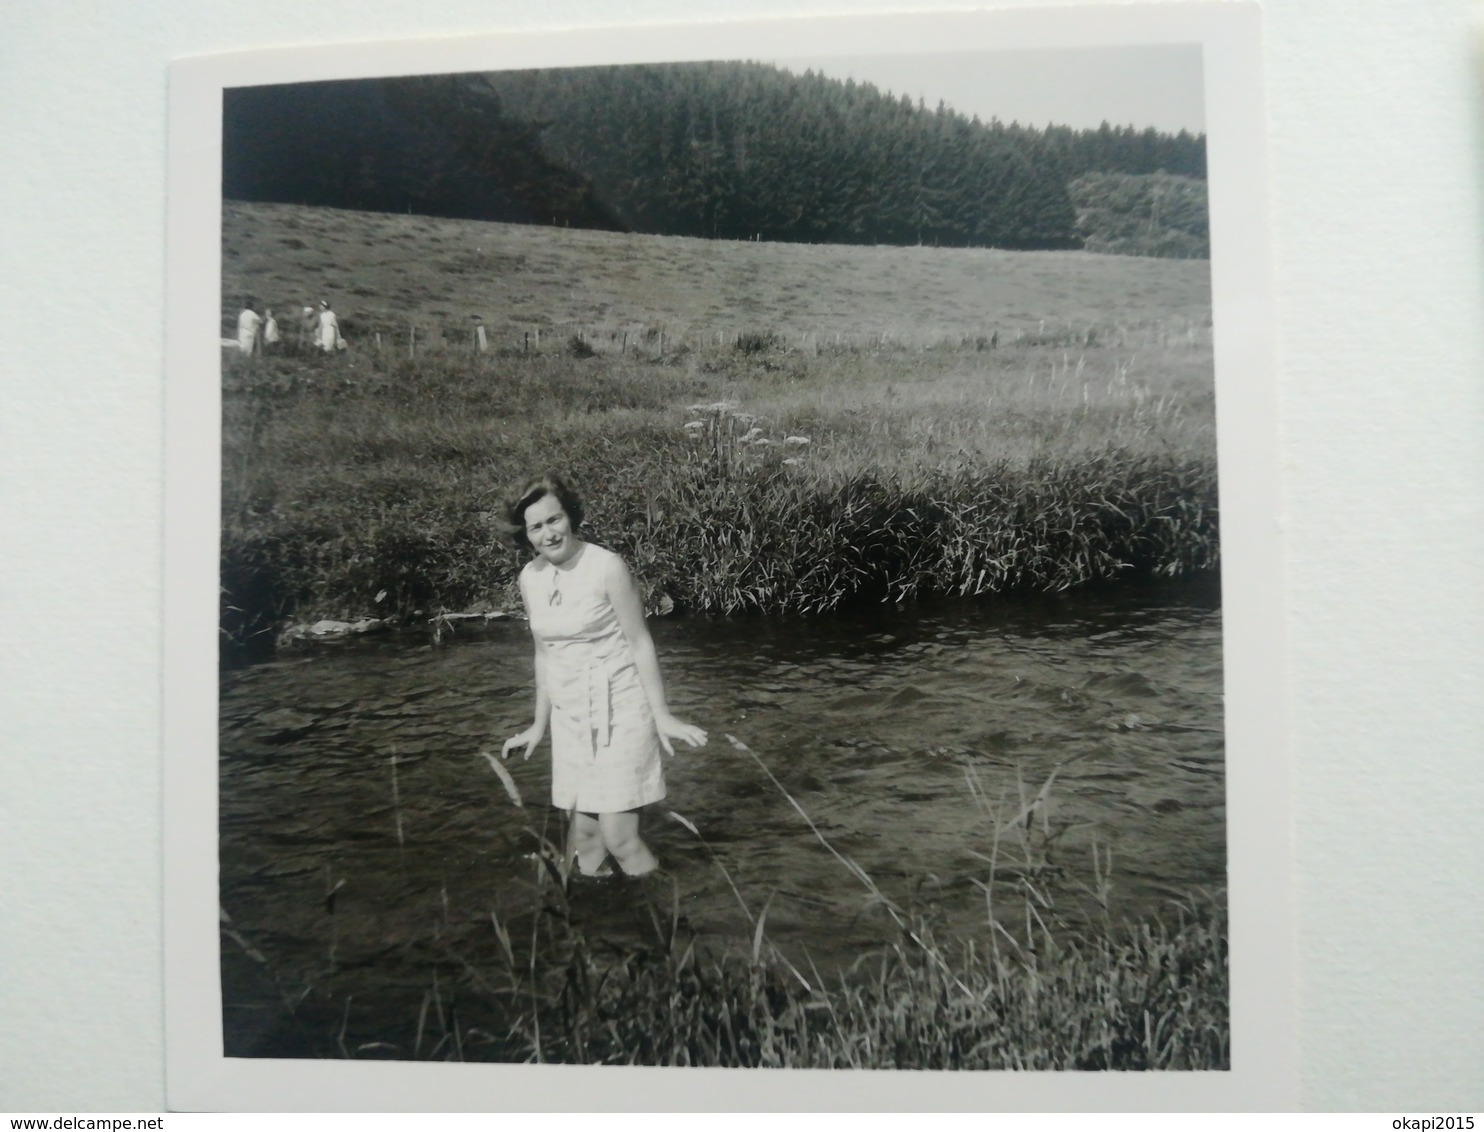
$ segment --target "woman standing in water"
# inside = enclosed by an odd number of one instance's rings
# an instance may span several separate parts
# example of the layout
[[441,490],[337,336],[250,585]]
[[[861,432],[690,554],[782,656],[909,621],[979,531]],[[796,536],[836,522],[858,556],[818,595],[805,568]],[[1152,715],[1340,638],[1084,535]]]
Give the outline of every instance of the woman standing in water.
[[517,544],[535,554],[518,579],[535,644],[536,699],[533,725],[504,743],[502,757],[521,747],[527,760],[550,726],[552,741],[552,805],[572,813],[572,845],[580,873],[597,876],[609,854],[625,874],[636,877],[656,869],[657,859],[639,835],[639,808],[666,797],[660,750],[672,756],[674,739],[695,747],[706,745],[706,731],[677,719],[669,710],[653,643],[645,622],[642,602],[630,572],[620,556],[577,537],[583,514],[581,499],[560,476],[548,474],[530,480],[506,508]]

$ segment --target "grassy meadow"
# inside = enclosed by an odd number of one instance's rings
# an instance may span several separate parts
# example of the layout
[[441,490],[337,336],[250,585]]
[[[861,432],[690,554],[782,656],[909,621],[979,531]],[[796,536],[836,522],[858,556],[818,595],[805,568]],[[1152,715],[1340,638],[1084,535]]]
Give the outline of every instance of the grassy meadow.
[[[1140,571],[1173,576],[1214,567],[1218,553],[1211,334],[1206,263],[1064,253],[730,243],[229,202],[224,209],[223,333],[246,295],[275,310],[285,341],[266,357],[223,352],[223,630],[240,639],[293,619],[428,616],[467,609],[512,608],[519,558],[504,541],[496,513],[504,490],[534,469],[568,469],[589,497],[589,534],[630,559],[653,610],[813,613],[853,602],[1071,586]],[[333,302],[350,349],[331,358],[299,346],[295,311],[322,296]]]

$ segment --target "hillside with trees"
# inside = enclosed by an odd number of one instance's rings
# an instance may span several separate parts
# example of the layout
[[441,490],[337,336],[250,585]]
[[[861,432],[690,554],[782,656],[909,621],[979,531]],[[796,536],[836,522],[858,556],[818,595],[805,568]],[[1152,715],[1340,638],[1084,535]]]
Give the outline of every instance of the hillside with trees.
[[[934,109],[862,84],[755,63],[719,62],[534,70],[228,90],[224,120],[224,194],[229,198],[738,240],[1049,249],[1082,247],[1086,236],[1071,185],[1090,174],[1156,175],[1198,180],[1205,174],[1204,137],[1104,125],[1099,130],[1039,129],[966,117],[941,104]],[[1098,208],[1134,199],[1121,188]],[[1094,197],[1113,183],[1089,182]]]

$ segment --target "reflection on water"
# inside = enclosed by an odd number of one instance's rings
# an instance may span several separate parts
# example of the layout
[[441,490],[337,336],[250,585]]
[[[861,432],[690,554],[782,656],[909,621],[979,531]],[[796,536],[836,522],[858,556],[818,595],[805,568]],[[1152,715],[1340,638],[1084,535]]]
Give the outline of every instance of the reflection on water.
[[[653,624],[673,710],[711,732],[710,746],[667,762],[668,800],[646,814],[644,828],[701,937],[741,951],[751,931],[718,861],[754,910],[769,898],[769,936],[820,965],[844,966],[891,936],[884,918],[753,760],[722,738],[730,732],[754,750],[827,838],[903,904],[930,902],[958,933],[981,933],[993,827],[970,793],[968,775],[1007,813],[1055,772],[1048,805],[1033,818],[1058,869],[1057,911],[1072,919],[1091,913],[1092,851],[1112,850],[1112,916],[1143,916],[1193,889],[1226,884],[1219,604],[1216,583],[869,611],[797,622],[676,620]],[[547,809],[546,746],[528,763],[509,764],[527,808],[515,809],[479,752],[527,725],[531,706],[531,642],[523,622],[508,620],[435,646],[419,634],[306,649],[222,674],[220,733],[220,832],[225,1021],[229,1054],[331,1055],[340,1028],[373,1040],[381,1028],[407,1028],[436,979],[449,990],[496,954],[490,911],[512,918],[532,901],[534,826],[557,836],[561,820]],[[608,886],[592,930],[617,937],[652,930],[621,887]],[[666,815],[671,809],[697,826],[705,843]],[[1013,863],[1013,837],[999,851]]]

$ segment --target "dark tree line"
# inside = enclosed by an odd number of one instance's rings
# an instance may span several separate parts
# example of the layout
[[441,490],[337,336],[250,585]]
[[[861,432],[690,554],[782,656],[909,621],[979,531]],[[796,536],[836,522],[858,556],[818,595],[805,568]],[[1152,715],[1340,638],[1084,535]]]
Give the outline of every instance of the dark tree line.
[[223,123],[223,195],[229,199],[282,202],[365,210],[526,223],[554,223],[593,228],[623,227],[594,193],[587,178],[545,155],[537,128],[503,115],[498,98],[480,83],[461,77],[416,77],[237,88],[225,91]]
[[1050,248],[1082,246],[1069,184],[1088,172],[1204,176],[1204,138],[1104,126],[1100,130],[1038,129],[979,120],[810,72],[800,77],[764,64],[732,62],[601,67],[248,88],[227,92],[224,144],[224,192],[228,197],[733,239]]
[[508,72],[488,76],[511,116],[538,124],[549,152],[588,175],[615,213],[636,230],[707,236],[829,242],[935,243],[1035,247],[1079,246],[1068,183],[1088,171],[1147,174],[1159,171],[1204,177],[1204,138],[1104,126],[1097,130],[1037,129],[967,118],[942,105],[932,109],[851,81],[842,82],[811,73],[800,76],[756,63],[699,63]]

